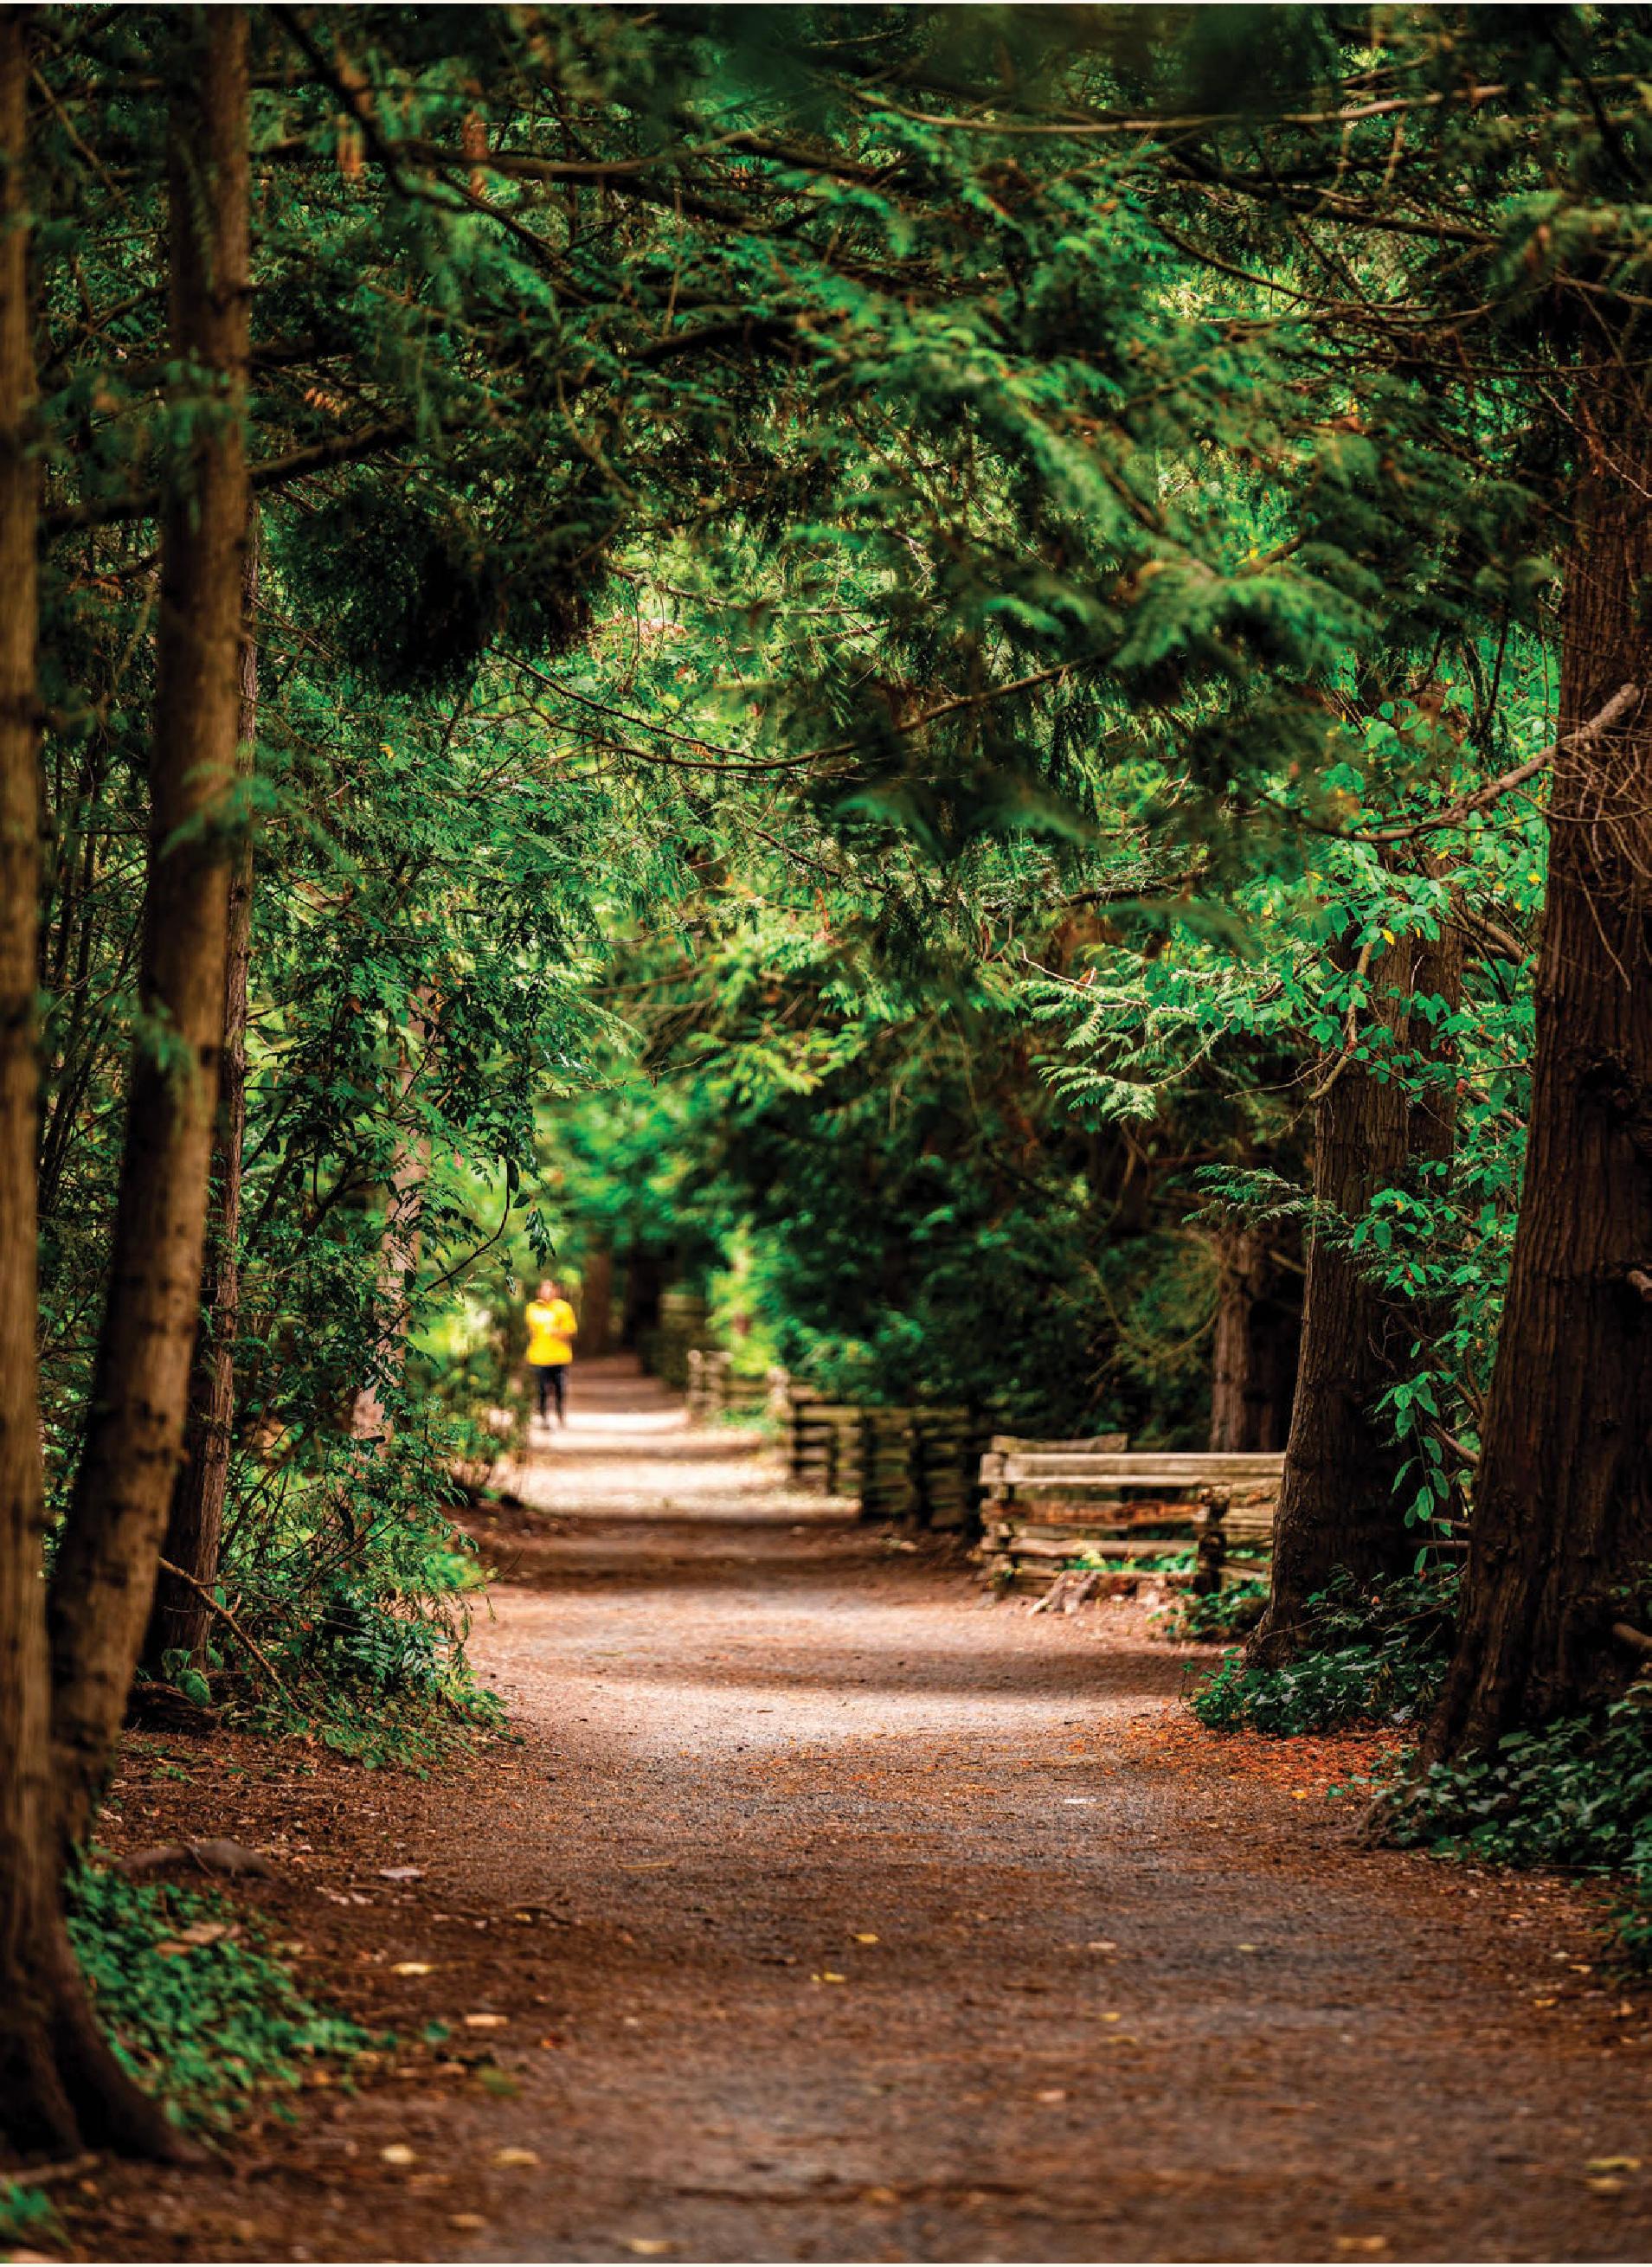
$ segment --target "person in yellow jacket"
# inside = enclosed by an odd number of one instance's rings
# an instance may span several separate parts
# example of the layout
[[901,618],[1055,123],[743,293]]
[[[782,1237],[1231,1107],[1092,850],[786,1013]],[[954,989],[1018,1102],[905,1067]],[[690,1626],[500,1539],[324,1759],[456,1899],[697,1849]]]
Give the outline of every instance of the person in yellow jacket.
[[578,1330],[574,1310],[554,1281],[541,1281],[536,1298],[526,1306],[526,1319],[528,1333],[527,1360],[537,1381],[539,1418],[547,1420],[553,1399],[559,1422],[566,1426],[565,1388],[568,1370],[573,1357],[572,1340]]

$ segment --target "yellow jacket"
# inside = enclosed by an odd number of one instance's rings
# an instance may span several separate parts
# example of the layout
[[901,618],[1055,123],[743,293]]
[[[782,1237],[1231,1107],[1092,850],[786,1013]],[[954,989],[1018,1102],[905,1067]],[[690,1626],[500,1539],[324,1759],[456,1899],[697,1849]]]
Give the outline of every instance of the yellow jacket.
[[560,1298],[548,1302],[532,1301],[525,1310],[528,1331],[527,1361],[533,1367],[561,1366],[571,1362],[572,1355],[571,1339],[578,1330],[574,1311],[567,1301]]

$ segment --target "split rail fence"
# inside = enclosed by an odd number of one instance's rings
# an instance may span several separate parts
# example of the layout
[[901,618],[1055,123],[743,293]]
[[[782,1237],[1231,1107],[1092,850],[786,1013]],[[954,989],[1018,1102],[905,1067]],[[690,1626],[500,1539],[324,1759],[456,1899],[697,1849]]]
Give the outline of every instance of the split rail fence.
[[1127,1452],[1125,1435],[1113,1434],[1085,1441],[1041,1442],[995,1435],[981,1464],[981,1559],[989,1575],[1005,1588],[1038,1594],[1072,1576],[1071,1596],[1087,1575],[1092,1593],[1109,1572],[1126,1573],[1194,1549],[1194,1564],[1178,1577],[1197,1591],[1209,1594],[1237,1580],[1265,1574],[1271,1560],[1275,1506],[1285,1460],[1281,1453]]

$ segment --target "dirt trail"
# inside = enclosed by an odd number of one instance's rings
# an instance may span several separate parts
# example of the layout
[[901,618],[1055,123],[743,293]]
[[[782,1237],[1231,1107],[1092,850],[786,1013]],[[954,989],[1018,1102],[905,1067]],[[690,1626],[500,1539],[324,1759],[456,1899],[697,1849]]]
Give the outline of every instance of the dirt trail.
[[[570,2259],[1634,2258],[1652,2255],[1652,2174],[1589,2160],[1652,2157],[1646,2089],[1648,2012],[1592,1969],[1583,1904],[1568,1891],[1358,1849],[1308,1763],[1305,1795],[1240,1750],[1181,1729],[1182,1657],[1164,1645],[987,1602],[962,1568],[899,1550],[821,1499],[788,1494],[748,1437],[688,1433],[668,1397],[613,1364],[581,1367],[572,1428],[540,1449],[520,1483],[533,1510],[490,1545],[507,1576],[476,1650],[524,1739],[512,1755],[390,1810],[368,1861],[424,1867],[359,1963],[377,1978],[409,1958],[430,1963],[423,2014],[485,2014],[500,2068],[479,2083],[386,2085],[336,2110],[306,2186],[268,2168],[289,2206],[287,2256]],[[197,2243],[231,2252],[256,2229],[191,2218],[194,2175],[162,2183]],[[415,2148],[414,2175],[380,2163],[389,2139]]]

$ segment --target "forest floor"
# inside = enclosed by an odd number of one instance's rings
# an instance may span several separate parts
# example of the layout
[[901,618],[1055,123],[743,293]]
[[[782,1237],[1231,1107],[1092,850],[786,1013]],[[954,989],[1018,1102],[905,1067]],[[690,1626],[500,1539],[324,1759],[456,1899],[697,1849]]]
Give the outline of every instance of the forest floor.
[[752,1434],[688,1431],[670,1397],[616,1363],[576,1371],[569,1430],[541,1442],[514,1483],[530,1507],[487,1534],[497,1581],[475,1657],[509,1705],[515,1739],[426,1781],[247,1740],[131,1735],[107,1838],[117,1848],[188,1833],[232,1836],[271,1852],[281,1878],[237,1893],[268,1913],[315,1994],[398,2037],[349,2091],[308,2091],[291,2125],[268,2119],[208,2171],[99,2170],[61,2198],[70,2245],[90,2258],[706,2260],[1626,2259],[1652,2257],[1651,2007],[1601,1969],[1590,1898],[1560,1881],[1491,1874],[1359,1845],[1353,1804],[1326,1790],[1371,1758],[1369,1740],[1270,1742],[1206,1735],[1178,1704],[1190,1661],[1129,1611],[1039,1617],[988,1598],[958,1557],[853,1523],[846,1507],[788,1493]]

